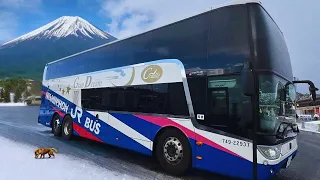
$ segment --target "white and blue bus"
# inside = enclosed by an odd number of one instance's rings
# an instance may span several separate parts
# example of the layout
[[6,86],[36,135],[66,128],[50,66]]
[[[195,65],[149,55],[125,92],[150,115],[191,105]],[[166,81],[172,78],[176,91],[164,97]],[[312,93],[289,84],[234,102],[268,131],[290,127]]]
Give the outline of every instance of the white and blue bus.
[[268,179],[274,176],[280,169],[288,167],[291,161],[296,155],[298,147],[296,138],[299,130],[296,124],[295,103],[295,83],[309,83],[312,96],[317,90],[311,81],[293,81],[292,67],[282,32],[260,3],[255,1],[238,1],[180,21],[131,37],[106,44],[47,64],[44,70],[42,86],[42,100],[38,122],[51,128],[53,134],[69,140],[73,136],[78,136],[124,148],[155,157],[167,172],[178,175],[192,167],[242,179]]

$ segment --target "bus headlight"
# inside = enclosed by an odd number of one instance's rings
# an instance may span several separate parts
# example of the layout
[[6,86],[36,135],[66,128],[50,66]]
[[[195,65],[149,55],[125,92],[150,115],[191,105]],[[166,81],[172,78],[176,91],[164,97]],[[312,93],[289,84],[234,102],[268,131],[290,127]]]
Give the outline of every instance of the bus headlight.
[[273,146],[265,146],[259,145],[257,146],[259,151],[261,152],[264,157],[270,160],[274,160],[279,158],[281,153],[281,145]]

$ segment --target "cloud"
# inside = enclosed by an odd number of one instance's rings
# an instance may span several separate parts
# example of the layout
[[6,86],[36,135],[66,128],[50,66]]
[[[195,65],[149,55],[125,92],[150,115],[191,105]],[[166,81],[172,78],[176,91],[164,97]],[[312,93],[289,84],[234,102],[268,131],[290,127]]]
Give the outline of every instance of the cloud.
[[122,38],[136,34],[171,23],[202,12],[208,10],[212,7],[225,2],[228,2],[228,0],[214,0],[216,1],[208,0],[195,1],[187,0],[177,0],[173,1],[163,0],[152,1],[148,0],[106,0],[102,2],[102,4],[100,13],[111,19],[111,22],[107,24],[108,32],[118,38]]

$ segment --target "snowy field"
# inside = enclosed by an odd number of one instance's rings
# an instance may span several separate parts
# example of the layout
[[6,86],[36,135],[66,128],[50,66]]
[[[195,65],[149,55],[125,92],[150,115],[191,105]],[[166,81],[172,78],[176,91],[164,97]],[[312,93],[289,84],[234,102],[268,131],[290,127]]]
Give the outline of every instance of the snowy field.
[[27,180],[59,180],[87,180],[91,179],[96,180],[133,180],[138,178],[129,176],[125,174],[121,174],[114,172],[108,170],[95,165],[89,162],[70,156],[60,154],[56,154],[56,158],[51,158],[49,159],[47,154],[45,159],[34,159],[34,151],[39,147],[35,147],[17,143],[6,138],[0,137],[0,142],[1,146],[0,151],[1,157],[0,166],[1,170],[0,177],[1,180],[18,180],[22,179]]

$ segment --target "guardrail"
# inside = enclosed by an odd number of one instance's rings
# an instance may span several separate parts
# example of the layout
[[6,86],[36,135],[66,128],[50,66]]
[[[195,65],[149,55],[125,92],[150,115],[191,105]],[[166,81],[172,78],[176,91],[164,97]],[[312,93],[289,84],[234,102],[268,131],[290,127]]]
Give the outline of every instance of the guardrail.
[[301,126],[303,130],[304,129],[309,130],[309,131],[320,132],[320,121],[311,121],[309,122],[302,122]]

